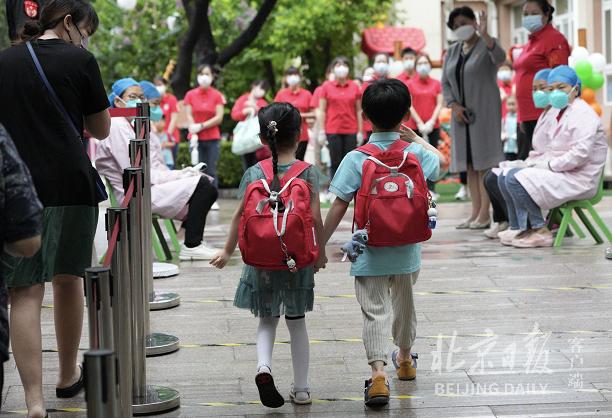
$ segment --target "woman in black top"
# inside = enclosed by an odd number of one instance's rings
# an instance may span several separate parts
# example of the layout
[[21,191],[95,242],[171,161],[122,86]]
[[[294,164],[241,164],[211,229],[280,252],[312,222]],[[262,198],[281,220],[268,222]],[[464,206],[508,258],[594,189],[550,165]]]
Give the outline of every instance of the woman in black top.
[[81,371],[77,364],[77,353],[80,340],[84,310],[82,280],[84,269],[91,264],[92,248],[97,222],[97,197],[94,173],[80,138],[84,128],[97,138],[108,137],[110,124],[107,99],[96,60],[85,48],[89,38],[97,29],[98,17],[90,4],[82,0],[52,0],[45,3],[38,22],[27,22],[21,40],[30,41],[48,80],[67,113],[66,118],[52,100],[23,42],[0,53],[0,123],[4,124],[32,175],[37,193],[44,207],[43,220],[42,249],[31,259],[3,257],[11,301],[11,335],[13,352],[24,388],[29,418],[44,417],[46,413],[42,393],[42,368],[40,312],[45,282],[53,281],[54,315],[59,361],[59,375],[55,390],[58,397],[70,397],[79,392],[83,384]]

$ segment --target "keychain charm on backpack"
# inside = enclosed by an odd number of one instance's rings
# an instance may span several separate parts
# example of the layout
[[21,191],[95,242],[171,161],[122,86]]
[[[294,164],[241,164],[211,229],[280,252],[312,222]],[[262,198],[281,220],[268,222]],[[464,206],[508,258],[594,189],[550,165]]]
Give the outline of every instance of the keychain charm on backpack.
[[295,261],[292,257],[290,257],[285,261],[288,268],[291,273],[295,273],[298,271],[296,262]]
[[368,240],[368,233],[366,229],[356,230],[353,236],[351,241],[344,244],[341,249],[344,254],[342,261],[344,262],[348,258],[351,262],[355,262],[360,254],[362,254],[366,247]]
[[429,217],[428,226],[431,230],[435,229],[437,222],[437,217],[438,213],[436,208],[436,204],[432,199],[430,195],[429,200],[429,202],[430,206],[427,212],[428,217]]

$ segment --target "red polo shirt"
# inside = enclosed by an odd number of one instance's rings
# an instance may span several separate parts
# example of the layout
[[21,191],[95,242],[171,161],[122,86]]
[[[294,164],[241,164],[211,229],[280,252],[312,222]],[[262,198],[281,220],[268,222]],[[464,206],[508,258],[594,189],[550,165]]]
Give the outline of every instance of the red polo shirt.
[[499,88],[503,90],[506,94],[506,98],[502,101],[501,107],[502,115],[502,119],[504,119],[506,115],[507,111],[506,102],[507,98],[512,95],[512,86],[513,88],[512,82],[511,82],[507,84],[500,80],[498,80],[498,84]]
[[[239,122],[244,120],[248,117],[243,112],[246,103],[250,95],[250,92],[248,92],[239,97],[236,101],[232,109],[231,114],[231,118],[235,121]],[[267,106],[268,102],[265,99],[261,98],[256,100],[256,105],[257,111],[263,107]]]
[[397,79],[400,81],[402,81],[407,87],[409,82],[412,79],[418,78],[419,77],[417,73],[416,74],[416,70],[411,77],[408,76],[404,70],[403,72],[399,74],[396,78]]
[[321,95],[321,99],[326,99],[327,103],[326,111],[325,132],[328,134],[356,134],[358,131],[358,127],[356,107],[356,102],[360,99],[361,95],[358,85],[353,80],[349,80],[341,86],[337,81],[328,81],[323,84]]
[[570,47],[565,37],[551,24],[547,24],[540,30],[531,34],[529,37],[528,43],[524,46],[520,55],[514,62],[516,90],[516,96],[518,108],[518,121],[534,121],[538,119],[543,110],[535,108],[532,97],[532,85],[534,76],[539,70],[547,68],[553,68],[560,65],[567,65],[570,52]]
[[311,107],[314,109],[319,108],[320,104],[320,99],[323,85],[318,85],[320,86],[316,87],[312,94],[311,103]]
[[[191,106],[193,118],[195,123],[202,123],[214,117],[216,113],[216,107],[219,105],[225,105],[225,99],[219,91],[212,87],[205,88],[198,87],[187,92],[184,99],[184,104]],[[219,125],[203,130],[198,133],[198,137],[199,141],[217,140],[221,137]]]
[[[307,90],[299,87],[295,92],[289,88],[284,88],[278,92],[274,100],[276,102],[285,102],[289,103],[298,109],[302,113],[308,113],[311,109],[312,94]],[[309,138],[308,131],[308,127],[305,118],[302,118],[300,141],[303,142],[308,142]]]
[[[169,93],[165,93],[162,98],[160,104],[165,120],[165,125],[164,129],[167,133],[170,124],[172,115],[178,111],[177,108],[178,101],[176,97]],[[180,142],[180,137],[178,129],[175,129],[174,132],[170,133],[176,143]]]
[[[437,80],[428,76],[424,80],[420,77],[414,77],[408,81],[408,88],[410,92],[412,100],[412,105],[425,124],[432,116],[437,105],[437,97],[442,91],[440,81]],[[413,118],[410,118],[408,125],[412,130],[417,129],[417,125]],[[436,119],[434,128],[439,128],[439,121]]]

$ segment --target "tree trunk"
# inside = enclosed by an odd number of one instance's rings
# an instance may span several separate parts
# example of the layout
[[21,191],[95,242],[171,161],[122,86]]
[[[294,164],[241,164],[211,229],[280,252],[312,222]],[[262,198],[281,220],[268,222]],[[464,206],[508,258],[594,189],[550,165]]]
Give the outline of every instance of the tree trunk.
[[266,58],[263,62],[263,64],[265,69],[266,75],[267,80],[271,88],[274,89],[276,84],[275,79],[275,74],[273,65],[271,60]]
[[192,0],[196,3],[194,6],[190,0],[183,0],[183,2],[189,22],[188,28],[181,42],[179,50],[176,69],[171,82],[174,92],[179,99],[182,99],[189,89],[190,85],[191,72],[193,63],[193,52],[202,31],[205,26],[210,27],[207,13],[210,0]]

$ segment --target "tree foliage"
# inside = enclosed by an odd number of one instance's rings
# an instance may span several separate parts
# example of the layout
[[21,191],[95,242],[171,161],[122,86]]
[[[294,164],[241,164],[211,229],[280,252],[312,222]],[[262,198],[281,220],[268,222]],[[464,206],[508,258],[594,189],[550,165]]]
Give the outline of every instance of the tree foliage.
[[[279,88],[281,72],[298,58],[307,80],[313,88],[322,80],[326,66],[335,55],[354,57],[359,51],[361,30],[380,21],[385,22],[392,0],[278,0],[256,39],[245,49],[220,68],[217,86],[226,96],[230,103],[247,90],[253,80],[261,78],[267,79]],[[96,0],[95,5],[101,20],[100,29],[92,39],[92,51],[97,55],[107,87],[118,77],[132,76],[138,79],[151,78],[162,73],[170,59],[177,59],[179,46],[188,24],[182,0],[139,0],[135,11],[125,11],[118,8],[114,0]],[[209,21],[217,52],[223,51],[245,31],[266,0],[211,0],[206,17]],[[166,24],[167,16],[177,15],[176,26],[172,32]],[[192,66],[206,60],[203,51],[198,48]],[[192,69],[191,81],[195,80]]]

